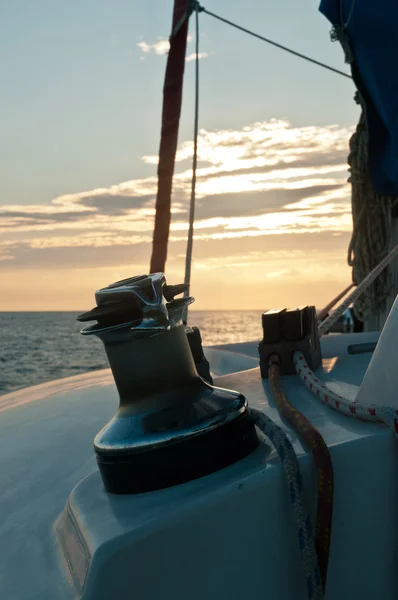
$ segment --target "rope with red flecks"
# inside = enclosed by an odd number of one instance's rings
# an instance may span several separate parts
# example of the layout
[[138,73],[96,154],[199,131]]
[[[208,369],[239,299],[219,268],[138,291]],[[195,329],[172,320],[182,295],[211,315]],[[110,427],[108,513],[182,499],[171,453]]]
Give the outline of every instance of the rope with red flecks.
[[398,437],[398,410],[388,406],[378,405],[364,405],[355,401],[351,401],[337,394],[327,387],[325,383],[318,379],[309,367],[303,354],[298,351],[294,353],[293,358],[297,373],[303,382],[313,394],[317,396],[323,403],[340,412],[348,416],[368,421],[383,423],[391,428]]
[[290,423],[302,437],[311,449],[317,473],[317,487],[318,491],[316,525],[315,544],[322,582],[323,589],[325,591],[327,576],[333,512],[333,493],[334,483],[332,462],[327,445],[320,433],[305,416],[291,405],[284,394],[280,384],[280,364],[278,356],[272,355],[269,359],[269,368],[268,372],[271,389],[275,399],[278,410],[284,419]]

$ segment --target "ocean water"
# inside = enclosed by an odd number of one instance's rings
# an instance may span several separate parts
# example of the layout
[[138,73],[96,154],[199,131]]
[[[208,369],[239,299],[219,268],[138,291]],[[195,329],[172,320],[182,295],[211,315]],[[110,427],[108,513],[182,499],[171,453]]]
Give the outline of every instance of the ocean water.
[[[99,339],[93,336],[88,338],[79,334],[82,325],[75,320],[79,312],[0,312],[0,395],[25,387],[73,375],[109,367],[103,346]],[[261,338],[261,311],[190,311],[189,324],[198,326],[201,332],[203,343],[209,345],[232,343],[255,340]]]

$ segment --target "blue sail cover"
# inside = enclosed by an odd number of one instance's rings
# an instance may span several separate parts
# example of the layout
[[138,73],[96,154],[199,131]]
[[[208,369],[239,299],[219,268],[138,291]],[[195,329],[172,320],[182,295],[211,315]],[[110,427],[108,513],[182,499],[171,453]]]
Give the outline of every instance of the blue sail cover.
[[355,83],[365,102],[369,137],[369,170],[375,192],[382,195],[398,196],[398,0],[321,0],[320,10],[333,25],[345,25],[352,9],[347,29],[350,47],[354,56],[352,72]]

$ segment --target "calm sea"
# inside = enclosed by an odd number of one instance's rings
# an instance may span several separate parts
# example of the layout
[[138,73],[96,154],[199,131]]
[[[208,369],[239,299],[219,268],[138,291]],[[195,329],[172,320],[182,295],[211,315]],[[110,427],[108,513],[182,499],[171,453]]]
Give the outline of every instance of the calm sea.
[[[87,338],[79,334],[80,325],[76,320],[78,312],[6,312],[0,313],[0,395],[21,388],[52,380],[108,367],[106,356],[101,341],[94,337]],[[207,345],[223,344],[253,340],[261,337],[261,311],[230,311],[226,312],[190,311],[189,324],[200,327],[203,343]]]

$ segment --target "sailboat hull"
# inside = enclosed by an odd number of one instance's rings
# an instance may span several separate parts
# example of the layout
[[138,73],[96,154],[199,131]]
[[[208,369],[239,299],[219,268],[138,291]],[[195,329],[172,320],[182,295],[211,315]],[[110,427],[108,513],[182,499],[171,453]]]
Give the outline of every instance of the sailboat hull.
[[[92,449],[93,437],[115,412],[119,400],[110,371],[105,370],[25,389],[0,398],[0,515],[0,595],[9,600],[49,600],[135,598],[139,600],[240,598],[261,594],[270,599],[306,598],[298,547],[286,486],[277,455],[266,439],[253,454],[218,473],[158,492],[120,497],[109,495],[103,489]],[[394,599],[396,528],[395,524],[397,451],[393,433],[384,426],[350,419],[321,404],[294,376],[281,379],[290,401],[302,411],[321,432],[329,446],[335,473],[335,508],[326,598]],[[259,375],[256,343],[246,343],[205,349],[218,385],[242,391],[251,406],[263,411],[286,430],[299,458],[314,517],[316,501],[316,478],[311,455],[295,434],[280,418],[266,385]],[[336,392],[354,399],[372,354],[348,354],[348,345],[377,342],[377,333],[327,336],[322,339],[323,363],[320,374]]]

